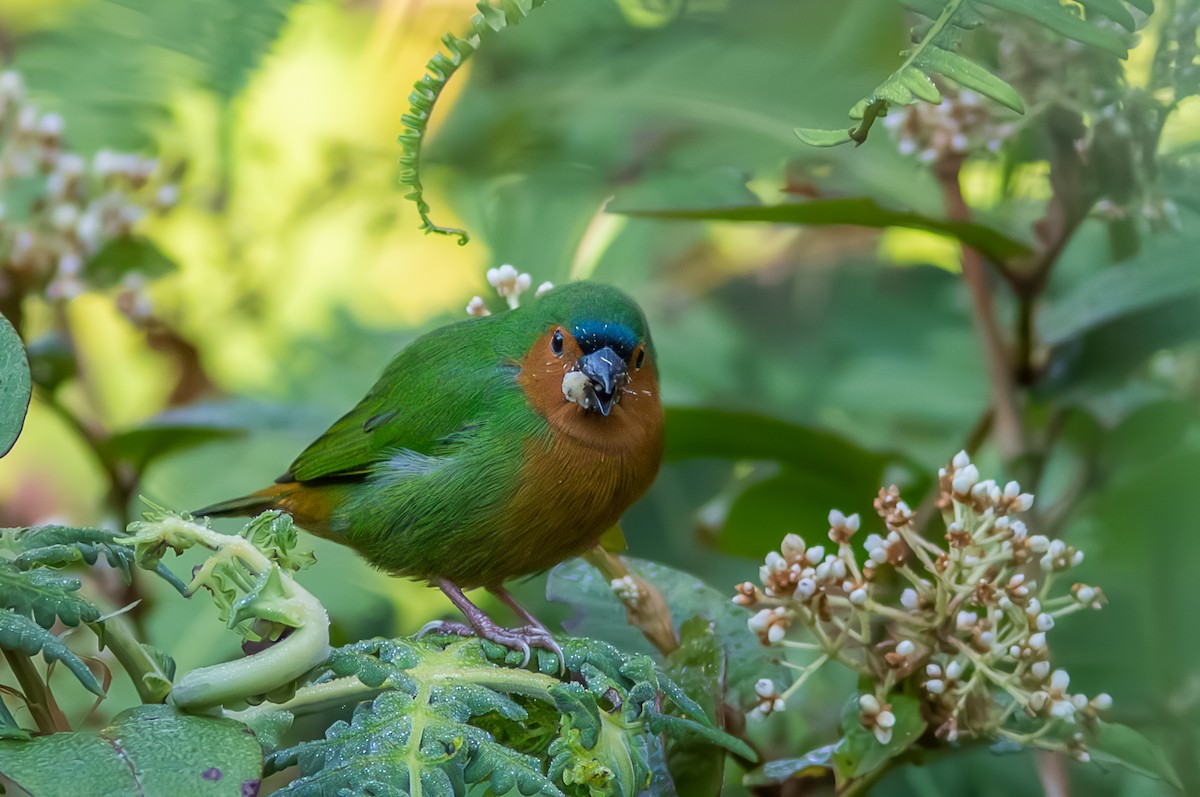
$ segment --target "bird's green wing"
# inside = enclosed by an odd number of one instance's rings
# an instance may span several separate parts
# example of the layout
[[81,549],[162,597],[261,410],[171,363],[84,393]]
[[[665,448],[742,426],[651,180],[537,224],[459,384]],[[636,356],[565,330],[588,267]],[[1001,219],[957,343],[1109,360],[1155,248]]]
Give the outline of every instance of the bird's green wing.
[[418,339],[397,355],[365,397],[300,454],[279,481],[302,481],[363,477],[379,462],[402,449],[426,455],[434,455],[458,434],[483,421],[520,392],[515,380],[516,366],[490,342],[496,331],[489,318],[451,325]]

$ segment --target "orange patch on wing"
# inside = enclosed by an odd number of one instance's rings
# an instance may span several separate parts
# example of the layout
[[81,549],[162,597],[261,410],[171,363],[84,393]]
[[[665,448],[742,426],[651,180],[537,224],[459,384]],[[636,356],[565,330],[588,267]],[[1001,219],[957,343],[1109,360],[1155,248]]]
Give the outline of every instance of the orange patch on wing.
[[332,538],[329,522],[332,511],[337,502],[337,487],[332,485],[323,485],[311,486],[296,482],[286,482],[272,485],[253,494],[272,501],[271,507],[287,512],[297,525],[309,532],[322,537]]

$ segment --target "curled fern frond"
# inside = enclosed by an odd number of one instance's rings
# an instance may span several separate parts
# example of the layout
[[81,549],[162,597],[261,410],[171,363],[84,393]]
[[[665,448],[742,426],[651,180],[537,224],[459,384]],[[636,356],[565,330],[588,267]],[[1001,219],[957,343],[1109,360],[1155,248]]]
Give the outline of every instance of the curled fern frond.
[[914,29],[914,45],[900,54],[905,58],[900,66],[871,92],[852,107],[848,115],[859,123],[849,129],[796,128],[795,133],[805,143],[815,146],[835,146],[851,141],[858,145],[865,141],[874,122],[891,108],[920,102],[941,103],[941,94],[931,77],[938,75],[1000,103],[1018,113],[1024,113],[1024,104],[1019,94],[1008,83],[957,52],[961,34],[994,18],[1015,15],[1039,24],[1063,37],[1105,50],[1121,58],[1127,57],[1129,42],[1128,34],[1095,23],[1097,17],[1104,17],[1130,32],[1136,28],[1136,20],[1126,6],[1131,5],[1147,14],[1152,8],[1151,0],[1081,0],[1078,4],[1047,0],[900,0],[909,8],[932,21]]
[[437,225],[430,218],[430,208],[424,197],[424,191],[419,172],[421,151],[432,110],[449,80],[478,48],[482,37],[519,23],[535,9],[543,5],[546,0],[502,0],[497,6],[486,0],[479,0],[477,13],[470,20],[470,32],[465,38],[449,33],[441,38],[446,50],[435,54],[426,64],[425,73],[415,84],[409,96],[409,111],[400,118],[405,128],[398,139],[402,147],[399,181],[411,189],[406,198],[415,202],[421,221],[421,229],[428,233],[458,236],[460,246],[468,243],[469,235],[465,230]]

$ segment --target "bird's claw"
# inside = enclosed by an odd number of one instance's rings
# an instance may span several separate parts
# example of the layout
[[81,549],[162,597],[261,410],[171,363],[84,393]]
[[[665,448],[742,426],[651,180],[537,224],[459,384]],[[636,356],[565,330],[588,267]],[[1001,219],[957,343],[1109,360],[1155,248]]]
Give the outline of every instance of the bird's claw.
[[532,626],[527,626],[511,629],[488,623],[481,623],[474,628],[463,623],[443,621],[432,621],[421,628],[415,638],[420,638],[430,634],[469,636],[476,636],[522,654],[521,668],[527,666],[532,657],[532,649],[539,648],[552,653],[558,658],[560,669],[565,667],[565,659],[562,649],[546,630]]
[[476,632],[469,626],[463,623],[446,621],[435,620],[426,624],[417,632],[416,636],[417,640],[429,634],[440,635],[474,636]]
[[493,625],[476,628],[477,636],[522,654],[521,668],[527,666],[531,659],[533,648],[539,648],[552,653],[557,656],[560,668],[565,667],[565,659],[561,648],[549,633],[543,629],[531,625],[512,629]]

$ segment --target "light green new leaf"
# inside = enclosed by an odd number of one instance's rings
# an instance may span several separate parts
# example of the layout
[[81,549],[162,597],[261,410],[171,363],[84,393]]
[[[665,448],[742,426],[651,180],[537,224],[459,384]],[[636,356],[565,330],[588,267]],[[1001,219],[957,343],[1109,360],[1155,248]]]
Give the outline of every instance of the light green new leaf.
[[953,80],[962,86],[994,99],[1017,113],[1024,113],[1025,107],[1021,96],[1007,83],[977,64],[950,50],[935,45],[924,50],[919,60],[922,67],[931,72],[935,72]]
[[185,795],[189,797],[240,797],[258,792],[262,763],[261,747],[243,725],[233,720],[187,715],[165,705],[138,706],[121,714],[98,734],[83,732],[51,734],[28,741],[0,740],[0,771],[27,794],[35,795],[104,795],[138,796]]
[[793,128],[795,134],[802,142],[811,146],[822,147],[831,147],[847,143],[852,140],[848,129]]
[[19,336],[6,317],[0,316],[0,456],[7,454],[20,435],[30,400],[32,388],[30,370],[24,346]]
[[900,755],[920,737],[928,724],[921,718],[919,701],[915,698],[901,694],[893,694],[887,697],[896,720],[891,739],[885,744],[881,744],[872,731],[865,728],[860,720],[858,696],[849,699],[842,713],[842,728],[843,736],[836,746],[833,755],[833,763],[839,780],[860,777],[873,771],[890,759]]
[[1165,781],[1178,789],[1184,789],[1179,777],[1164,754],[1162,747],[1132,728],[1118,723],[1099,722],[1097,732],[1089,738],[1087,742],[1089,753],[1095,762],[1119,765],[1147,777]]

